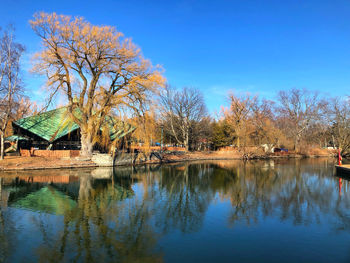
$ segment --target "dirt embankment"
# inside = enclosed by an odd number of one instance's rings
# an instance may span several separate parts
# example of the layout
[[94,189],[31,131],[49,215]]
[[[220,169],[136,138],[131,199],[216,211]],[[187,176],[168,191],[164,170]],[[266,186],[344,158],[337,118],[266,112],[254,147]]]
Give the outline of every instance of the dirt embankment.
[[231,151],[227,151],[205,152],[196,152],[172,154],[165,154],[164,158],[164,162],[190,161],[195,160],[242,160],[261,159],[284,158],[305,158],[328,157],[335,157],[337,154],[332,151],[322,149],[318,151],[303,152],[299,153],[292,152],[286,153],[287,152],[280,153],[266,154],[262,152],[253,152]]
[[0,170],[19,170],[42,169],[51,169],[68,168],[91,167],[95,167],[96,164],[89,160],[79,160],[75,158],[65,158],[43,157],[33,157],[11,156],[6,156],[5,159],[0,161]]
[[[254,159],[285,158],[323,157],[331,157],[335,156],[334,152],[326,150],[324,151],[306,153],[277,153],[268,155],[261,153],[230,151],[202,152],[182,152],[164,153],[162,156],[162,162],[164,163],[201,160],[231,160]],[[98,165],[90,160],[79,158],[65,158],[43,157],[25,157],[9,156],[0,162],[0,170],[21,170],[44,169],[76,168],[85,167],[96,167]],[[136,164],[149,163],[160,163],[161,161],[156,158],[151,158],[151,160],[137,160]],[[132,165],[131,160],[129,165]]]

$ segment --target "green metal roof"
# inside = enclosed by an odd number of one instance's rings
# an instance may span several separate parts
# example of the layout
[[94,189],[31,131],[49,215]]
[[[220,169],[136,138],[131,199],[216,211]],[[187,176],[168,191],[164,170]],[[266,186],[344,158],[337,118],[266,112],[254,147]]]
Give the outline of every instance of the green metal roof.
[[15,121],[14,124],[48,141],[52,142],[58,139],[79,128],[79,126],[70,119],[67,109],[67,107],[62,107],[56,109],[39,114],[35,115]]
[[[80,128],[70,117],[67,107],[62,107],[56,109],[39,114],[35,115],[15,121],[14,124],[50,142],[52,142]],[[111,139],[121,138],[127,134],[134,131],[136,128],[128,124],[122,122],[112,117],[105,117],[109,127]]]
[[129,124],[125,123],[110,116],[107,116],[106,119],[107,122],[109,127],[110,133],[110,138],[112,141],[116,139],[119,139],[134,131],[137,128]]

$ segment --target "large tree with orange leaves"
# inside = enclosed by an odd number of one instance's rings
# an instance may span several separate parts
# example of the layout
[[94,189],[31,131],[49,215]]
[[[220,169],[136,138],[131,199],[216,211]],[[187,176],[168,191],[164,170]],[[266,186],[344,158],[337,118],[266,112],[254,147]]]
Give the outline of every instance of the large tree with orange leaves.
[[91,156],[95,140],[105,124],[106,116],[116,109],[126,108],[133,110],[141,110],[149,98],[165,81],[157,67],[153,67],[150,62],[143,57],[139,48],[134,45],[130,39],[124,38],[122,33],[110,26],[96,26],[89,23],[84,18],[61,15],[54,13],[50,14],[41,12],[34,15],[34,19],[30,23],[34,31],[42,40],[43,49],[35,55],[36,61],[34,71],[47,75],[47,86],[49,87],[51,96],[60,91],[66,95],[68,102],[68,110],[73,120],[80,126],[82,147],[81,154],[85,156]]

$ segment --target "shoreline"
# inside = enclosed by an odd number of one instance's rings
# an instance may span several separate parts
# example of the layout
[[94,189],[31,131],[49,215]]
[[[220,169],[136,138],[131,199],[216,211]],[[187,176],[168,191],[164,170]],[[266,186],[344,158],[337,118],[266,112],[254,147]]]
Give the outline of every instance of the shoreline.
[[[335,156],[330,154],[314,155],[291,154],[285,155],[278,155],[256,156],[247,160],[236,154],[224,153],[226,154],[218,153],[211,153],[195,152],[193,153],[186,153],[178,155],[174,154],[166,154],[163,158],[163,160],[156,159],[146,160],[147,161],[139,160],[134,163],[130,162],[128,163],[117,163],[113,166],[129,166],[151,164],[161,164],[185,162],[198,161],[227,160],[240,160],[245,161],[262,160],[285,159],[323,158],[335,158]],[[42,157],[9,157],[0,162],[0,172],[13,171],[40,170],[63,169],[89,168],[104,167],[114,167],[111,165],[99,165],[89,160],[80,160],[76,158],[65,159]]]

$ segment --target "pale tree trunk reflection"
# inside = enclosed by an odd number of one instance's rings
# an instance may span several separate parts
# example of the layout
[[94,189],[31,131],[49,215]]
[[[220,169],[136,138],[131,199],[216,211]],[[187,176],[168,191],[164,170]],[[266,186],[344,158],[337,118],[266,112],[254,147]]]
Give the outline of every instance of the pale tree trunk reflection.
[[[120,202],[120,198],[124,196],[123,191],[130,191],[120,186],[115,182],[115,178],[108,180],[95,180],[90,174],[85,174],[80,176],[79,189],[79,197],[75,208],[64,214],[64,226],[61,233],[54,243],[48,244],[38,249],[40,256],[40,260],[45,261],[49,260],[56,261],[69,261],[102,262],[106,261],[121,262],[162,262],[162,256],[152,251],[157,241],[157,235],[149,224],[149,220],[152,215],[150,204],[142,199],[133,199],[127,202],[128,206]],[[56,255],[55,259],[51,255]]]

